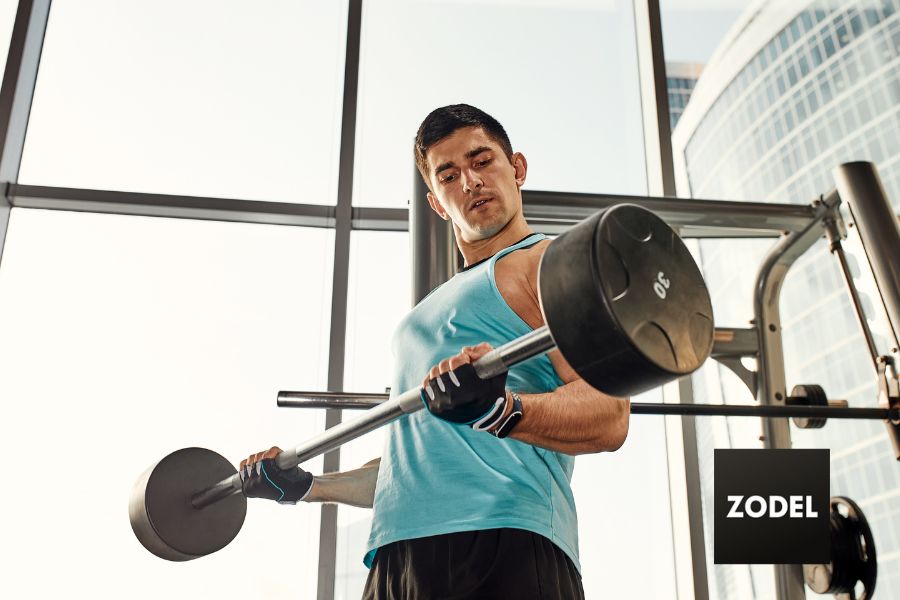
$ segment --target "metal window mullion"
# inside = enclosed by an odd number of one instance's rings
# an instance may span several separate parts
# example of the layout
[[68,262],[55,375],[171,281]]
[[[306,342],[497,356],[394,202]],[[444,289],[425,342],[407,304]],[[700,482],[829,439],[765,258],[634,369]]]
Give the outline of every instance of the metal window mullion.
[[[348,291],[350,243],[352,224],[352,206],[360,48],[362,12],[362,0],[349,0],[343,90],[337,200],[335,215],[335,243],[327,390],[336,392],[343,391]],[[333,504],[322,504],[321,512],[317,593],[317,600],[333,600],[335,591],[337,536],[337,506]],[[340,469],[340,450],[337,449],[324,455],[323,472],[332,472]],[[335,426],[341,422],[341,410],[327,410],[325,429]]]
[[[634,0],[635,27],[647,173],[648,196],[676,196],[674,168],[660,9],[658,0]],[[670,497],[670,506],[685,507],[678,511],[672,510],[673,533],[686,528],[690,536],[689,544],[691,565],[690,574],[675,561],[677,587],[685,596],[688,589],[694,599],[707,600],[709,595],[706,565],[699,463],[696,429],[692,420],[682,419],[680,424],[666,419],[666,437],[678,436],[683,455],[674,456],[667,452],[670,477],[683,482],[683,487],[670,489],[670,494],[684,494],[683,498]],[[672,391],[678,396],[677,401],[684,403],[693,403],[693,388],[689,377],[682,379]],[[673,553],[677,544],[677,540],[673,540]],[[678,581],[689,577],[691,581]]]
[[634,0],[635,26],[638,60],[639,81],[642,110],[648,190],[648,195],[667,196],[676,196],[675,183],[665,63],[659,4],[658,0]]
[[7,200],[14,207],[154,217],[174,218],[307,227],[335,228],[335,206],[255,200],[190,196],[167,194],[69,188],[16,184],[10,184],[7,191]]
[[[803,205],[724,201],[595,193],[578,193],[525,190],[523,194],[525,215],[531,225],[541,232],[560,233],[599,210],[624,202],[637,204],[654,212],[687,237],[777,237],[784,231],[803,231],[814,215],[812,207]],[[57,187],[14,183],[8,186],[6,198],[13,207],[171,218],[177,218],[309,227],[335,228],[335,206],[256,200]],[[351,211],[351,228],[355,230],[407,231],[414,212],[404,208],[372,207],[353,207]],[[423,209],[423,215],[431,212],[423,198],[427,189],[416,172],[414,185],[419,186],[413,205]]]
[[7,197],[9,185],[17,182],[28,123],[50,8],[50,0],[19,0],[9,46],[9,50],[0,93],[0,183],[3,187],[3,196],[0,200],[0,262],[2,258],[11,206]]

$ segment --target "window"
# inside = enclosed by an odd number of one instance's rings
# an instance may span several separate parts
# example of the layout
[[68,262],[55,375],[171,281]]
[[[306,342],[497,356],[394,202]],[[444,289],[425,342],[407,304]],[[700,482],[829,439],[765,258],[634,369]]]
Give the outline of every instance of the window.
[[[664,419],[652,416],[635,416],[631,419],[627,441],[617,452],[578,456],[576,460],[572,485],[578,511],[580,558],[586,598],[618,597],[649,598],[670,598],[676,595],[672,541]],[[662,402],[662,392],[658,389],[633,398],[637,402]],[[629,558],[640,557],[644,576],[640,576],[636,566]],[[642,473],[640,485],[635,484],[635,473]],[[635,526],[647,533],[636,535]],[[662,451],[648,451],[652,447]]]
[[[53,470],[54,492],[46,494],[47,469],[19,469],[18,484],[37,493],[6,494],[0,502],[3,513],[24,516],[6,521],[2,556],[7,568],[19,575],[8,592],[11,597],[28,596],[38,584],[43,597],[68,597],[75,590],[89,590],[96,597],[160,598],[178,590],[178,596],[236,598],[257,597],[262,589],[269,599],[307,597],[315,593],[320,509],[309,505],[290,507],[250,499],[246,521],[236,542],[215,554],[195,560],[188,569],[153,556],[136,541],[126,517],[126,504],[133,484],[143,471],[178,447],[199,446],[212,449],[234,462],[276,444],[287,449],[322,430],[325,421],[313,413],[302,414],[275,407],[280,389],[322,389],[326,379],[333,235],[329,230],[19,209],[13,209],[0,275],[0,317],[2,329],[0,395],[5,401],[5,416],[0,422],[0,450],[20,462],[35,448],[55,448],[62,452]],[[280,581],[246,566],[262,555],[270,556],[270,568],[295,575]],[[320,472],[321,460],[313,460],[306,467]],[[46,576],[45,564],[54,564],[52,577]],[[41,527],[34,528],[34,515],[40,515]]]
[[[411,307],[410,241],[407,233],[355,231],[351,237],[351,257],[349,277],[347,335],[344,388],[349,392],[384,392],[391,384],[393,361],[403,359],[392,355],[391,340],[394,329]],[[371,510],[341,505],[338,509],[338,534],[335,599],[359,599],[369,570],[362,564],[371,524]],[[371,460],[381,457],[385,431],[379,428],[341,447],[341,470],[347,470],[359,467]],[[346,422],[360,415],[359,411],[344,411],[343,418]]]
[[149,3],[108,0],[56,0],[52,4],[20,175],[20,182],[54,186],[320,204],[335,204],[347,3],[279,0],[257,5],[231,0],[199,0],[187,3],[171,0]]
[[[584,192],[641,193],[646,187],[632,8],[630,4],[610,4],[535,2],[467,2],[447,0],[428,2],[369,0],[365,7],[360,77],[354,203],[363,206],[407,206],[415,172],[412,160],[414,135],[421,121],[433,108],[462,101],[486,110],[504,125],[515,149],[524,152],[529,161],[528,189]],[[515,48],[516,60],[501,60],[509,48]],[[428,45],[427,53],[410,49]]]

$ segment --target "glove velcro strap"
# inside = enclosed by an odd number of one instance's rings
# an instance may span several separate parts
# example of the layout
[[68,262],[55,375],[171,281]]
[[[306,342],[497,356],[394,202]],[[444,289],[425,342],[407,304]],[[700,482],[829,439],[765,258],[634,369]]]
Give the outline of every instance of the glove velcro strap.
[[498,397],[493,406],[487,413],[477,420],[471,423],[470,426],[473,430],[480,431],[488,431],[495,427],[502,419],[506,408],[506,395]]

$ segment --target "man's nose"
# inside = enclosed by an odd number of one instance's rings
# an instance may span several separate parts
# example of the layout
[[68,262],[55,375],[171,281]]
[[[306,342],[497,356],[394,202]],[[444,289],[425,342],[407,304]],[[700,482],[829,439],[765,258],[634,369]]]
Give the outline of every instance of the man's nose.
[[462,175],[463,191],[467,193],[470,193],[483,187],[483,182],[476,171],[470,169],[463,171]]

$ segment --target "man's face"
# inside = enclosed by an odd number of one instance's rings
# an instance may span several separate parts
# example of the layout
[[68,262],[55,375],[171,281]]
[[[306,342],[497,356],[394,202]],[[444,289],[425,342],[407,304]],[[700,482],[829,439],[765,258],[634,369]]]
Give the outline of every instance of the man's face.
[[521,211],[521,196],[519,190],[525,179],[527,164],[523,155],[515,153],[510,161],[500,146],[479,127],[469,127],[460,129],[432,146],[427,153],[428,176],[432,192],[427,195],[431,207],[443,218],[452,220],[463,240],[472,242],[494,236]]

